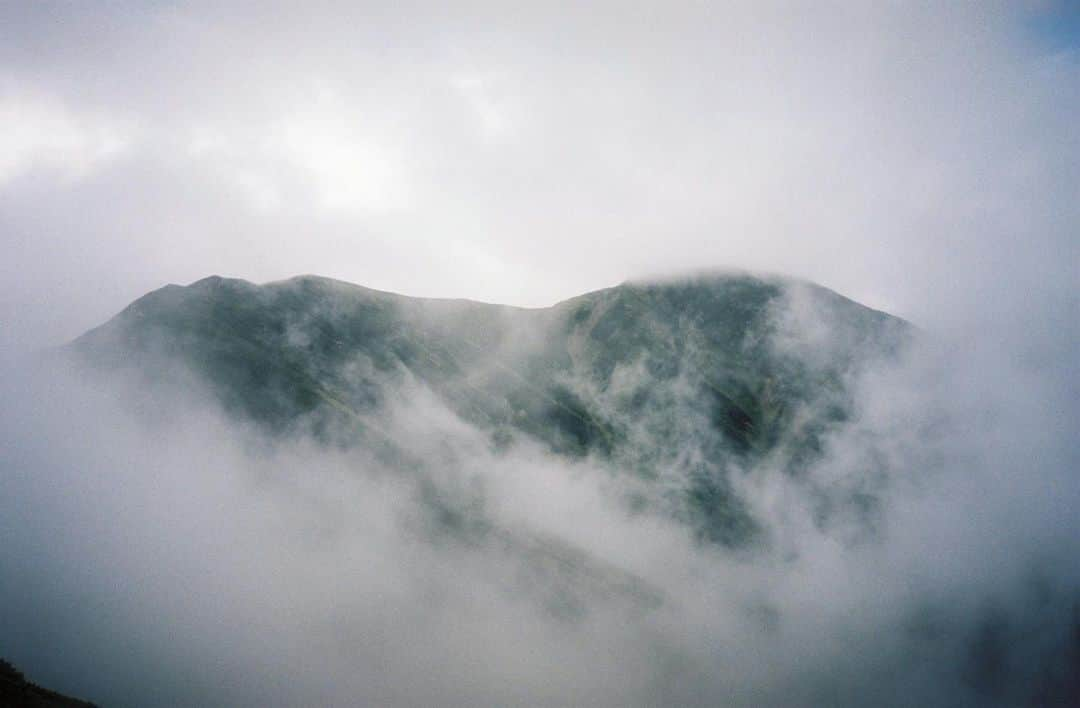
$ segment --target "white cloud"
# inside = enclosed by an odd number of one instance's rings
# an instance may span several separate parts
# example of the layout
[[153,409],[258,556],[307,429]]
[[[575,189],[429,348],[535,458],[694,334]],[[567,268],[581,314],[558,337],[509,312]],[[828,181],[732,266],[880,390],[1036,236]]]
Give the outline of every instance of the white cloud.
[[474,119],[477,131],[483,140],[495,142],[511,137],[513,131],[513,126],[505,101],[500,98],[497,90],[498,80],[489,76],[474,74],[464,74],[451,77],[450,84],[462,98]]
[[368,116],[346,102],[331,88],[321,84],[309,102],[296,105],[289,113],[275,122],[264,143],[269,153],[280,155],[312,180],[320,207],[335,211],[383,211],[399,209],[407,205],[409,196],[404,166],[391,147],[378,137],[367,132]]
[[128,150],[134,137],[131,128],[107,117],[70,110],[62,101],[51,96],[9,89],[0,91],[0,185],[35,169],[51,170],[64,179],[79,179]]
[[[22,231],[21,259],[43,264],[35,278],[84,292],[106,279],[117,283],[111,300],[81,321],[85,329],[153,284],[189,280],[214,270],[260,281],[315,271],[396,291],[540,305],[637,276],[726,265],[802,276],[929,325],[949,325],[943,299],[957,302],[1002,280],[997,271],[1007,266],[1012,282],[1062,283],[1078,204],[1072,172],[1080,146],[1070,125],[1078,102],[1077,63],[1025,50],[1016,10],[993,4],[928,8],[904,5],[800,12],[756,3],[624,13],[610,6],[556,12],[537,5],[506,12],[492,5],[446,16],[430,8],[390,10],[330,3],[306,14],[270,4],[210,12],[203,6],[99,14],[99,35],[84,34],[78,12],[42,16],[10,10],[0,57],[25,91],[5,100],[5,120],[18,126],[0,136],[0,181],[42,165],[61,182],[10,198],[1,216]],[[183,241],[185,253],[214,253],[198,273],[195,258],[172,257],[114,274],[42,259],[30,246],[66,229],[81,248],[122,256],[148,250],[147,240]],[[101,107],[139,121],[139,141],[102,116]],[[89,180],[125,144],[124,174]],[[36,38],[65,50],[51,53],[18,37]],[[79,214],[77,235],[64,219]],[[4,293],[19,308],[28,297]]]

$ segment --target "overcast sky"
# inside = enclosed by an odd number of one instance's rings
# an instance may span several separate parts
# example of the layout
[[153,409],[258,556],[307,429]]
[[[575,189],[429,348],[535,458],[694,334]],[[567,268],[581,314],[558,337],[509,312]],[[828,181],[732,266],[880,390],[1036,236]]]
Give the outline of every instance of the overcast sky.
[[1030,309],[1032,288],[1052,299],[1075,291],[1080,194],[1080,55],[1076,11],[1065,2],[899,3],[588,3],[554,9],[550,3],[253,3],[5,2],[0,11],[0,344],[7,351],[56,343],[96,325],[147,290],[216,273],[263,281],[312,272],[406,294],[461,297],[534,306],[651,273],[730,266],[780,272],[815,280],[862,301],[933,326],[986,306]]
[[[254,705],[384,688],[399,704],[472,703],[514,678],[525,695],[547,683],[579,699],[590,686],[616,706],[657,663],[642,638],[658,636],[691,662],[677,687],[709,705],[730,694],[753,705],[829,676],[850,682],[852,705],[886,689],[897,704],[946,695],[968,646],[1016,644],[1015,665],[1035,668],[1076,619],[1080,382],[1080,9],[1070,1],[874,2],[529,3],[129,2],[0,2],[0,511],[0,626],[18,645],[0,649],[45,684],[120,705],[225,702]],[[842,475],[883,441],[896,458],[897,479],[927,488],[896,495],[887,543],[849,552],[798,514],[787,530],[798,553],[773,567],[705,557],[673,528],[618,518],[575,467],[539,454],[472,461],[499,484],[493,499],[615,562],[656,572],[683,609],[627,628],[622,620],[565,635],[486,589],[483,573],[459,572],[469,562],[498,576],[505,563],[430,552],[393,525],[408,493],[352,472],[355,460],[302,448],[261,459],[205,400],[177,407],[171,430],[119,408],[138,397],[123,388],[31,374],[17,359],[98,325],[148,290],[219,274],[263,282],[311,272],[406,294],[540,306],[628,279],[727,266],[807,278],[920,324],[929,353],[907,371],[864,385],[859,423],[846,427],[814,474]],[[905,656],[908,613],[936,603],[952,638],[928,636],[924,665]],[[414,624],[360,675],[341,649],[404,618]],[[787,635],[744,626],[743,600],[764,597],[782,609]],[[785,499],[786,477],[763,475],[755,500]],[[341,579],[342,557],[377,569],[372,576]],[[532,627],[526,641],[507,646],[506,626]],[[1051,594],[1028,584],[1032,568],[1046,570]],[[470,432],[448,412],[444,417],[468,450]],[[432,586],[459,599],[431,608]]]

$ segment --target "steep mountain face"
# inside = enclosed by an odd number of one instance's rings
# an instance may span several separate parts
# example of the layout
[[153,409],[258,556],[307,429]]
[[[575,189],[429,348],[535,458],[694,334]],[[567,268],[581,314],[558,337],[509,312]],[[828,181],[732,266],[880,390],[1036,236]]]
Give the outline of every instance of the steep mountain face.
[[[735,546],[754,542],[759,526],[732,489],[732,478],[768,464],[795,476],[820,453],[824,436],[853,413],[848,381],[862,369],[896,354],[910,335],[907,324],[814,285],[778,279],[731,274],[660,283],[630,283],[590,293],[541,309],[524,309],[466,301],[411,298],[311,276],[263,285],[212,276],[186,287],[171,285],[142,297],[109,322],[79,338],[70,349],[99,368],[135,372],[157,386],[193,374],[226,410],[275,437],[311,435],[323,444],[368,449],[393,468],[424,476],[431,465],[454,464],[452,453],[439,460],[415,452],[416,434],[438,436],[439,428],[395,425],[404,401],[425,401],[411,409],[414,418],[435,408],[481,432],[493,455],[522,444],[540,445],[561,458],[584,459],[639,483],[631,504],[658,509],[685,520],[702,540]],[[448,527],[483,529],[464,501],[436,487],[424,487]]]

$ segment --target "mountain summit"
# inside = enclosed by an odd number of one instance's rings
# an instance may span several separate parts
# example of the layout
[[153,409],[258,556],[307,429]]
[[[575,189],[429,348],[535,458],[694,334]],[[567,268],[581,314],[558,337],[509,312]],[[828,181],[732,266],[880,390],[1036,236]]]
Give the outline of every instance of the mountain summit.
[[367,448],[396,468],[416,471],[436,463],[416,451],[417,439],[395,423],[404,404],[413,401],[413,418],[437,410],[481,433],[494,454],[521,444],[539,446],[562,458],[587,459],[640,482],[648,504],[658,504],[688,522],[702,539],[730,546],[754,540],[758,525],[732,491],[732,477],[769,463],[795,476],[820,453],[826,435],[854,414],[850,385],[861,370],[896,354],[910,335],[908,324],[815,285],[773,277],[725,274],[659,282],[630,282],[578,296],[547,308],[527,309],[460,300],[412,298],[311,275],[262,285],[214,276],[184,287],[169,285],[140,298],[106,324],[76,339],[69,350],[100,368],[137,373],[155,386],[193,376],[229,414],[275,436],[311,435],[323,444]]

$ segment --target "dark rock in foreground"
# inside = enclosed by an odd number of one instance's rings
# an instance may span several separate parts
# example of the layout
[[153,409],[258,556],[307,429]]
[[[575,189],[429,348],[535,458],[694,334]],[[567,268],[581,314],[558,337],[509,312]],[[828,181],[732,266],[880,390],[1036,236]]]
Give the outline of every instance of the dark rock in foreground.
[[0,660],[0,705],[11,708],[95,708],[95,704],[65,696],[27,681],[24,676],[7,661]]

